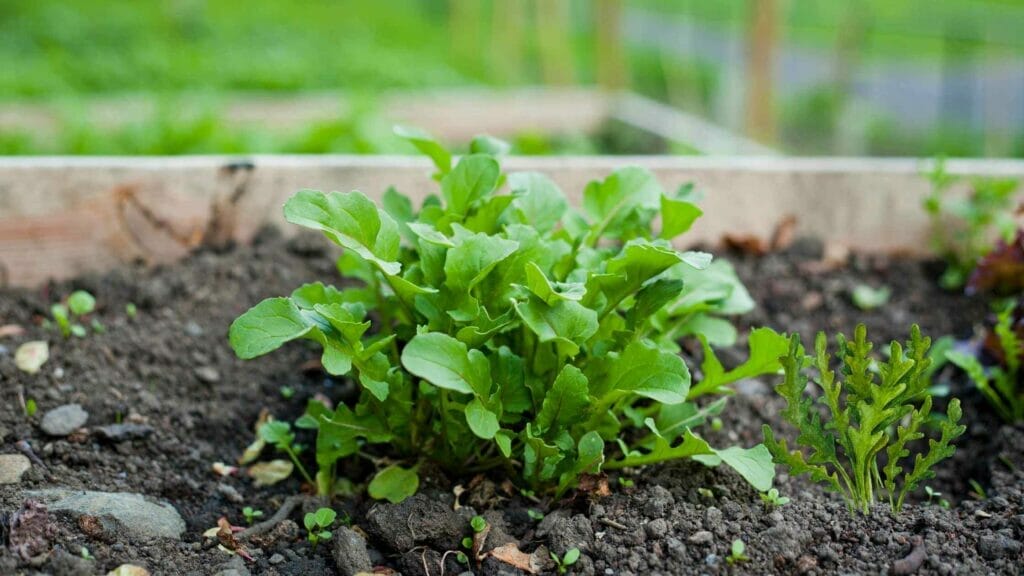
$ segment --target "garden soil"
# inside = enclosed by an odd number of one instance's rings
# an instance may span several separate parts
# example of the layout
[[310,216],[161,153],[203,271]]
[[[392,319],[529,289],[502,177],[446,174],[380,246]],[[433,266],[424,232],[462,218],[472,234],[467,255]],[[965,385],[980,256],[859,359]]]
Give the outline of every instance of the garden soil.
[[[963,398],[967,430],[956,455],[928,485],[943,496],[916,499],[896,518],[881,504],[867,516],[851,515],[838,496],[780,472],[776,487],[791,503],[771,508],[733,472],[684,461],[602,479],[556,503],[522,494],[501,476],[451,477],[425,469],[420,494],[398,505],[369,502],[359,490],[372,466],[363,460],[346,463],[343,472],[354,484],[351,494],[338,499],[339,516],[349,525],[315,548],[305,541],[301,515],[317,506],[311,498],[289,498],[302,490],[298,477],[264,488],[243,474],[218,475],[214,463],[233,464],[253,438],[253,426],[264,410],[278,418],[295,419],[311,396],[321,394],[336,402],[352,398],[353,384],[328,378],[316,368],[317,351],[297,343],[255,361],[237,361],[226,342],[227,327],[236,316],[264,297],[286,294],[305,281],[338,279],[331,255],[321,239],[303,235],[287,241],[268,229],[251,247],[195,254],[181,264],[155,269],[132,267],[30,290],[0,289],[0,324],[24,327],[24,333],[0,337],[0,460],[8,468],[0,473],[0,574],[104,574],[125,563],[144,567],[154,574],[354,574],[361,571],[403,575],[523,574],[521,567],[554,573],[547,553],[579,548],[583,554],[570,572],[590,575],[717,574],[1021,574],[1024,570],[1024,427],[1004,426],[952,368],[939,371],[936,382]],[[906,337],[909,323],[918,322],[926,334],[969,337],[987,313],[985,304],[937,288],[937,264],[893,257],[851,257],[841,263],[823,261],[820,243],[800,240],[785,251],[761,256],[730,254],[759,307],[740,321],[743,327],[762,325],[811,335],[818,330],[850,332],[862,320],[875,342]],[[780,405],[769,379],[740,382],[719,431],[702,430],[715,445],[758,443],[762,422],[780,426]],[[50,303],[79,288],[96,294],[104,332],[67,340],[41,325]],[[291,509],[283,521],[242,543],[251,561],[226,551],[205,535],[223,517],[243,527],[242,507],[262,510],[266,521],[286,503]],[[119,511],[109,497],[90,508],[41,491],[54,488],[143,495]],[[37,375],[27,375],[14,367],[14,350],[28,340],[48,340],[51,358]],[[862,284],[893,289],[889,304],[864,312],[851,303],[852,288]],[[473,514],[484,514],[490,527],[463,565],[457,555]],[[44,421],[46,413],[69,404],[79,404],[88,419],[67,431]],[[27,418],[21,399],[35,399],[39,412]],[[745,542],[744,558],[730,558],[732,542]],[[742,346],[723,354],[727,363],[742,360]],[[138,307],[134,318],[125,312],[128,302]]]

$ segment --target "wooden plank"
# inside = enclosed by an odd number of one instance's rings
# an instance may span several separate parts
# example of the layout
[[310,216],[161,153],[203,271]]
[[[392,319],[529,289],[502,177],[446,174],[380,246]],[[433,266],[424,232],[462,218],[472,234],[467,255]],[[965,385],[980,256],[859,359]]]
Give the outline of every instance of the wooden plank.
[[[241,162],[233,157],[204,157],[93,158],[81,157],[0,158],[0,277],[15,285],[34,285],[52,278],[64,278],[140,259],[151,262],[171,262],[202,241],[248,240],[263,223],[283,224],[280,207],[298,189],[347,190],[358,189],[377,199],[390,184],[418,199],[436,190],[427,161],[410,157],[306,156],[253,156]],[[577,205],[585,184],[624,164],[637,164],[652,169],[667,189],[692,181],[705,191],[704,216],[684,239],[689,243],[716,243],[726,232],[768,238],[780,222],[795,215],[798,234],[817,236],[835,244],[867,251],[920,251],[927,246],[928,220],[920,205],[930,186],[920,174],[924,164],[915,160],[688,157],[518,157],[505,160],[507,171],[536,170],[550,175]],[[1024,161],[999,160],[949,161],[946,167],[954,174],[1024,177]],[[297,228],[283,225],[286,234]]]

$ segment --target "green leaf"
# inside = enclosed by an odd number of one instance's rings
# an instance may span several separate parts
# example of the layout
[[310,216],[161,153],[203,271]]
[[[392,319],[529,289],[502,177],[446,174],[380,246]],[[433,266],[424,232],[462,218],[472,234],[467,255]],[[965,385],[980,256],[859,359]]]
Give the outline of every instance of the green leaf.
[[251,359],[267,353],[278,348],[286,342],[303,337],[313,328],[302,315],[297,306],[289,298],[270,298],[261,302],[236,319],[231,325],[229,331],[229,342],[238,357],[244,359]]
[[480,154],[473,154],[461,158],[453,170],[441,179],[441,191],[446,203],[447,211],[461,218],[467,215],[471,206],[476,202],[487,197],[496,189],[500,173],[500,168],[497,161],[493,157]]
[[519,246],[517,242],[481,233],[475,234],[466,233],[457,237],[455,246],[448,250],[444,266],[446,283],[452,290],[468,292],[493,270],[496,265],[516,251]]
[[561,300],[569,300],[578,301],[582,299],[586,291],[585,285],[581,283],[554,283],[547,279],[544,273],[536,263],[528,262],[525,267],[527,282],[527,286],[532,293],[551,306]]
[[677,355],[660,351],[656,347],[641,341],[635,341],[629,344],[612,366],[604,390],[631,392],[667,404],[673,404],[685,402],[690,385],[690,374],[683,360]]
[[544,175],[536,172],[522,172],[509,174],[509,186],[514,196],[513,205],[517,218],[520,223],[531,225],[542,233],[554,230],[569,206],[563,193],[554,182]]
[[284,207],[285,218],[290,222],[321,231],[334,242],[358,254],[387,274],[398,274],[401,268],[398,258],[400,243],[400,236],[397,223],[386,213],[360,192],[341,193],[333,192],[326,194],[312,190],[302,190],[288,200]]
[[473,138],[470,144],[470,154],[484,154],[494,156],[498,156],[506,154],[510,151],[511,145],[503,140],[487,135],[480,135]]
[[673,199],[663,194],[660,199],[661,206],[662,228],[660,238],[671,239],[688,231],[699,217],[703,215],[703,211],[693,203],[683,200]]
[[497,415],[485,407],[478,398],[473,400],[466,406],[465,413],[467,423],[472,432],[481,439],[493,439],[500,428]]
[[759,491],[766,491],[772,487],[775,474],[775,469],[771,453],[762,443],[748,449],[736,446],[714,450],[716,456],[739,473],[749,484]]
[[429,156],[441,174],[447,174],[451,169],[451,163],[452,155],[439,142],[426,132],[418,128],[402,126],[394,126],[394,133],[398,136],[410,142],[422,153]]
[[371,497],[378,500],[387,500],[392,503],[396,504],[415,494],[419,486],[419,478],[415,468],[407,469],[397,465],[391,465],[377,473],[368,486],[368,492]]
[[587,379],[579,369],[571,365],[565,365],[560,372],[545,397],[540,411],[537,416],[536,422],[538,430],[548,435],[551,431],[566,428],[575,423],[584,421],[589,403]]
[[745,379],[766,374],[776,374],[781,368],[780,358],[786,354],[789,349],[789,340],[785,335],[781,335],[768,328],[757,328],[751,331],[748,342],[750,352],[747,360],[732,370],[726,372],[705,338],[701,338],[704,356],[701,368],[704,378],[700,383],[690,389],[688,398],[693,399],[703,395],[726,392],[723,388],[729,384]]
[[553,306],[532,295],[526,302],[518,302],[514,304],[517,314],[541,342],[555,342],[563,354],[573,356],[579,353],[580,346],[596,333],[598,328],[597,312],[574,301],[568,300],[557,300]]
[[77,290],[70,295],[67,302],[68,307],[72,314],[79,316],[88,314],[94,311],[96,303],[94,297],[88,292],[81,290]]
[[469,394],[476,392],[480,397],[487,397],[490,387],[490,366],[485,356],[478,350],[468,350],[465,344],[451,337],[441,333],[417,334],[402,351],[401,360],[404,367],[411,373],[441,388]]
[[651,171],[637,167],[627,167],[615,171],[603,181],[590,183],[585,189],[583,197],[583,206],[586,213],[595,224],[588,238],[588,243],[592,245],[601,236],[620,238],[635,228],[635,219],[640,212],[655,212],[660,205],[661,188]]

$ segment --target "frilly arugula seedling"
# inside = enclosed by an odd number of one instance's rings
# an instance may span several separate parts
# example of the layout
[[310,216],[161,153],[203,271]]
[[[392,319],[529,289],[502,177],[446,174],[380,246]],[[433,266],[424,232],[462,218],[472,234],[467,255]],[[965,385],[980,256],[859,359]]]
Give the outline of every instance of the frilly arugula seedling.
[[[719,362],[711,346],[734,341],[736,332],[723,317],[749,310],[753,303],[727,262],[712,262],[710,254],[677,251],[669,241],[688,229],[700,213],[687,188],[676,194],[664,192],[649,170],[623,168],[584,189],[581,210],[572,209],[556,184],[539,173],[503,173],[492,152],[503,149],[492,139],[478,139],[457,163],[443,147],[419,131],[403,129],[402,134],[435,162],[440,191],[415,208],[410,199],[389,188],[378,205],[361,193],[301,191],[285,203],[286,220],[321,232],[343,248],[337,269],[359,285],[340,289],[319,283],[302,285],[288,297],[268,298],[238,318],[230,328],[230,343],[240,358],[254,358],[300,338],[322,346],[322,366],[332,375],[350,377],[361,386],[358,401],[331,408],[312,400],[296,428],[316,430],[316,484],[321,494],[333,494],[335,463],[371,444],[388,444],[398,462],[385,468],[368,484],[371,496],[398,501],[416,492],[418,462],[428,458],[459,474],[503,467],[518,476],[522,487],[561,493],[575,485],[580,474],[691,457],[711,466],[726,462],[762,491],[770,487],[774,470],[765,447],[714,449],[691,430],[723,409],[724,397],[700,407],[692,401],[699,396],[728,394],[732,381],[777,371],[787,341],[767,328],[750,333],[750,360],[728,371]],[[704,346],[703,381],[693,384],[676,342],[683,335],[696,335]],[[644,434],[625,434],[632,427]]]
[[[905,349],[897,342],[891,342],[889,360],[878,363],[877,375],[872,368],[871,343],[867,341],[866,328],[859,324],[851,342],[838,335],[839,360],[842,366],[839,375],[831,368],[825,333],[817,335],[814,358],[805,355],[799,336],[792,336],[788,355],[782,359],[786,378],[775,390],[788,402],[782,417],[800,431],[795,442],[810,451],[805,455],[799,448],[791,451],[784,439],[777,441],[768,425],[763,426],[765,442],[778,463],[788,466],[793,474],[809,474],[811,478],[844,495],[850,508],[867,514],[871,504],[885,491],[894,514],[901,509],[906,494],[916,489],[920,483],[934,477],[933,466],[956,452],[951,442],[965,431],[965,427],[957,424],[962,414],[959,401],[954,398],[949,402],[946,419],[941,421],[939,439],[929,439],[927,452],[916,454],[911,467],[906,460],[910,455],[911,443],[925,437],[922,427],[929,417],[933,400],[927,391],[930,339],[922,336],[917,326],[913,327]],[[818,402],[828,410],[824,418],[806,391],[808,380],[804,370],[812,364],[817,370],[815,381],[823,390]],[[880,468],[879,457],[884,450],[887,464]]]

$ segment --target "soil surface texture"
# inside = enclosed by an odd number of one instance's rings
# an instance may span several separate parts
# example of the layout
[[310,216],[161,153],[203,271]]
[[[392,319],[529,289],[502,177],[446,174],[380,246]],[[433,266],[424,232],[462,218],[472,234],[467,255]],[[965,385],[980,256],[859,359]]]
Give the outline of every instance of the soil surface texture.
[[[583,553],[568,573],[590,575],[760,574],[1020,574],[1024,571],[1024,426],[1004,426],[962,377],[949,367],[938,372],[937,383],[962,399],[968,431],[929,487],[942,496],[917,495],[897,518],[880,504],[869,516],[851,515],[840,498],[801,478],[778,475],[776,487],[792,502],[771,508],[733,472],[688,461],[609,477],[610,495],[579,491],[558,502],[524,496],[501,477],[448,477],[426,470],[419,494],[398,505],[374,502],[363,495],[369,467],[357,461],[344,466],[356,489],[336,504],[340,520],[331,539],[314,547],[306,540],[301,516],[318,504],[302,494],[298,476],[265,488],[230,468],[253,439],[253,426],[264,409],[280,419],[295,419],[313,394],[344,402],[354,392],[350,382],[332,380],[309,366],[320,353],[298,343],[254,361],[238,361],[227,344],[226,329],[234,318],[264,297],[286,294],[303,282],[319,280],[341,283],[325,241],[308,235],[286,240],[268,229],[249,247],[197,253],[178,265],[154,269],[127,268],[30,290],[0,288],[0,325],[25,329],[0,328],[0,574],[104,574],[126,563],[143,567],[153,574],[308,574],[510,575],[527,573],[507,561],[519,550],[519,565],[557,574],[548,554],[577,548]],[[850,332],[862,320],[875,342],[906,338],[910,323],[919,323],[926,335],[968,337],[986,315],[987,304],[939,289],[937,264],[894,257],[852,255],[844,263],[824,263],[820,243],[801,239],[784,251],[761,256],[729,254],[759,307],[739,320],[741,327],[764,325],[810,337],[818,330]],[[720,431],[700,430],[715,445],[760,443],[765,421],[790,438],[794,431],[780,423],[781,404],[768,379],[741,382],[725,413]],[[51,303],[80,288],[95,293],[103,332],[65,339],[42,323]],[[224,516],[234,525],[247,526],[242,510],[246,505],[264,513],[256,522],[270,520],[283,506],[284,519],[255,535],[237,535],[249,558],[231,554],[205,535]],[[33,376],[14,367],[17,346],[32,339],[49,342],[49,361]],[[858,284],[892,288],[891,301],[877,309],[863,312],[852,303],[852,292]],[[460,546],[474,514],[484,515],[490,527],[476,557]],[[738,539],[745,543],[745,559],[730,559],[731,544]],[[741,347],[722,353],[726,363],[742,360]],[[29,398],[38,408],[30,417],[23,406]],[[470,556],[466,565],[458,561],[460,549]]]

